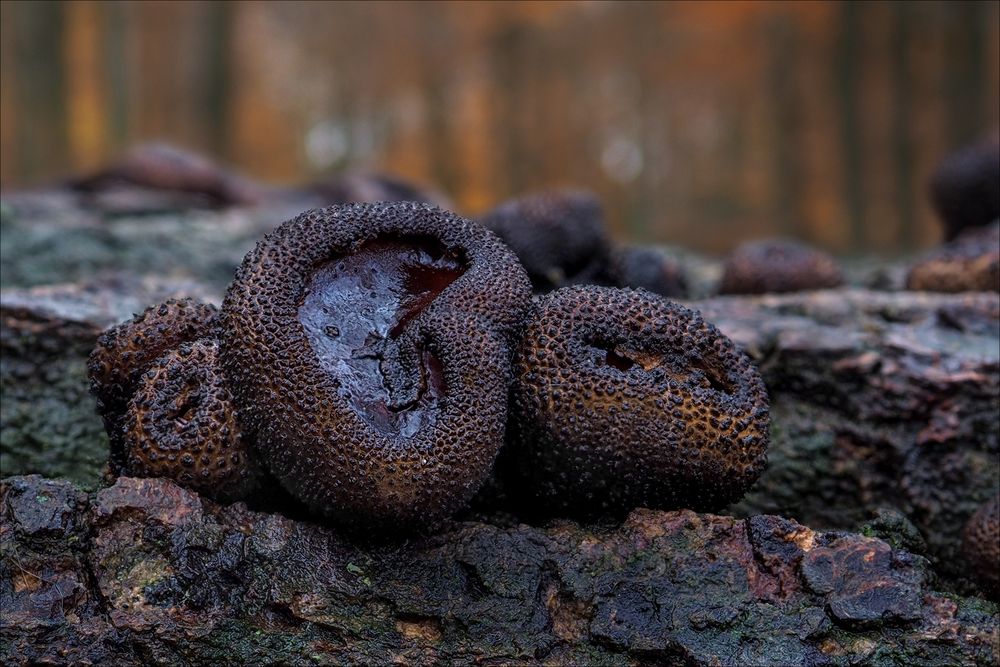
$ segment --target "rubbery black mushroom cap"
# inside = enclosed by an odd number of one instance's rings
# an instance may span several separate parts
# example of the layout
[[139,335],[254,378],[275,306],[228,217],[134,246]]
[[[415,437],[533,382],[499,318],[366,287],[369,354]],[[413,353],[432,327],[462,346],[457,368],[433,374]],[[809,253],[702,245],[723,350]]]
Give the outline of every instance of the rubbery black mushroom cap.
[[964,148],[949,155],[939,164],[929,182],[930,197],[944,227],[946,241],[957,237],[963,230],[989,224],[1000,216],[1000,139],[992,139]]
[[595,283],[608,284],[617,283],[610,260],[610,246],[607,236],[601,204],[593,194],[580,190],[565,189],[545,191],[529,194],[504,202],[479,218],[480,222],[493,231],[513,250],[524,266],[536,290],[546,291],[569,284]]
[[363,203],[409,201],[426,203],[441,207],[451,205],[446,197],[439,192],[419,186],[392,175],[379,173],[350,172],[319,180],[307,185],[299,190],[305,194],[318,198],[324,206],[351,203]]
[[978,509],[968,521],[963,532],[963,553],[973,579],[987,596],[995,600],[1000,599],[1000,492]]
[[261,485],[264,475],[246,438],[242,437],[230,396],[223,382],[217,363],[218,343],[212,339],[202,339],[191,343],[184,343],[154,362],[145,373],[129,404],[124,421],[124,438],[126,454],[125,474],[136,477],[166,477],[211,498],[222,501],[247,500]]
[[665,297],[684,297],[687,292],[687,281],[680,263],[656,248],[637,246],[625,246],[614,249],[613,258],[622,287],[643,288]]
[[744,243],[733,250],[724,262],[723,273],[719,288],[720,294],[756,294],[789,292],[839,287],[843,282],[843,275],[837,262],[828,254],[806,244],[788,239],[769,239]]
[[906,289],[941,292],[986,291],[1000,291],[1000,220],[989,226],[968,229],[954,240],[930,251],[910,268],[906,280]]
[[188,298],[169,300],[156,306],[152,306],[130,320],[110,328],[101,335],[88,360],[88,373],[91,384],[91,393],[97,398],[97,411],[102,416],[111,444],[110,461],[112,472],[117,473],[124,461],[124,451],[121,440],[124,417],[128,403],[148,367],[159,358],[182,343],[191,341],[210,335],[215,325],[218,312],[214,306]]
[[252,204],[263,198],[266,189],[247,178],[225,168],[202,155],[170,144],[151,142],[137,145],[129,150],[115,162],[94,174],[73,181],[69,184],[79,191],[94,192],[125,184],[154,190],[171,191],[203,195],[211,204],[220,206]]
[[546,511],[587,517],[625,512],[639,505],[662,508],[716,509],[739,499],[765,469],[769,422],[767,394],[759,373],[734,344],[698,314],[644,290],[570,286],[536,299],[516,363],[509,442],[497,467],[523,494],[525,507],[544,507]]
[[435,207],[413,203],[350,204],[309,211],[275,229],[246,256],[223,303],[222,365],[242,426],[253,435],[267,466],[290,492],[319,512],[345,524],[377,530],[388,527],[410,529],[431,525],[465,504],[486,476],[503,439],[511,356],[530,301],[530,284],[517,259],[497,237],[481,226]]

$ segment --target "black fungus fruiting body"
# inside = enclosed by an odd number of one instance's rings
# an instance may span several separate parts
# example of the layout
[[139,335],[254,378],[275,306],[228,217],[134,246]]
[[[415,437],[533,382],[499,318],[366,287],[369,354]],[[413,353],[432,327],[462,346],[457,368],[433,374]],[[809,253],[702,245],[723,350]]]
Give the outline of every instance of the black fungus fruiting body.
[[759,373],[733,343],[696,313],[648,292],[597,287],[569,287],[536,299],[519,352],[512,395],[511,445],[503,453],[501,466],[513,489],[520,489],[526,506],[553,513],[587,516],[622,512],[635,507],[717,509],[743,496],[765,467],[769,423],[767,395]]
[[906,281],[906,289],[941,292],[984,291],[1000,291],[1000,220],[989,226],[968,229],[954,240],[932,250],[910,268]]
[[222,367],[242,425],[252,435],[267,466],[290,492],[313,509],[345,524],[368,528],[412,529],[432,524],[465,504],[485,479],[504,437],[511,356],[530,298],[530,284],[515,256],[487,229],[432,206],[413,203],[343,205],[309,211],[279,226],[246,256],[223,303]]
[[260,200],[264,194],[262,188],[248,179],[224,168],[204,156],[171,145],[159,143],[138,144],[115,163],[94,175],[75,181],[71,184],[75,189],[86,192],[96,192],[123,186],[131,186],[152,190],[185,193],[202,197],[208,206],[226,206],[251,204]]
[[989,224],[1000,216],[1000,141],[993,139],[960,150],[946,157],[936,169],[929,183],[930,197],[944,227],[946,241],[954,239],[966,229]]
[[247,440],[241,436],[230,397],[217,366],[217,342],[212,339],[202,339],[191,343],[184,343],[153,363],[144,375],[128,406],[124,422],[124,433],[127,475],[141,477],[166,477],[212,498],[224,501],[246,499],[259,487],[262,475]]
[[606,233],[601,205],[597,198],[587,192],[575,190],[554,190],[523,196],[503,203],[480,218],[480,222],[493,231],[513,250],[525,268],[536,291],[545,292],[568,284],[617,284],[610,258],[610,245]]
[[448,203],[442,195],[396,177],[385,174],[375,173],[352,172],[339,175],[312,183],[302,188],[301,192],[316,199],[323,205],[337,205],[341,204],[408,201],[425,203],[442,206]]
[[838,287],[844,282],[840,268],[834,259],[824,252],[805,244],[787,239],[772,239],[744,243],[732,251],[724,262],[723,273],[719,288],[720,294],[750,294],[781,293]]
[[88,370],[92,392],[97,399],[97,409],[104,421],[111,445],[109,462],[113,473],[120,473],[124,464],[126,447],[123,438],[124,419],[128,404],[140,382],[142,376],[155,361],[181,344],[211,335],[217,314],[216,307],[188,299],[172,299],[162,304],[151,307],[132,319],[109,329],[101,335],[88,361]]
[[622,287],[643,288],[665,297],[684,297],[687,292],[687,282],[680,263],[655,248],[636,246],[619,247],[614,253],[614,261]]
[[965,527],[963,535],[963,551],[972,577],[985,594],[993,599],[1000,599],[1000,492],[978,509],[969,520]]

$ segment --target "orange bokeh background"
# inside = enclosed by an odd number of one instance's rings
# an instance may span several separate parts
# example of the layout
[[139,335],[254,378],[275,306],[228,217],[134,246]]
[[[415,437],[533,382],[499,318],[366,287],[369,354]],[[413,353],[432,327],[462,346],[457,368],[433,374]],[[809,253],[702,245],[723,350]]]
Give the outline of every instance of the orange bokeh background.
[[304,3],[168,2],[104,3],[0,3],[0,179],[6,188],[35,183],[96,167],[135,141],[160,138],[207,153],[258,178],[288,183],[344,168],[382,169],[444,189],[463,213],[476,213],[512,194],[559,183],[589,187],[603,196],[614,236],[720,252],[749,237],[787,233],[839,252],[897,253],[931,245],[940,237],[923,191],[926,178],[942,155],[995,129],[1000,111],[1000,4],[993,2],[672,2]]

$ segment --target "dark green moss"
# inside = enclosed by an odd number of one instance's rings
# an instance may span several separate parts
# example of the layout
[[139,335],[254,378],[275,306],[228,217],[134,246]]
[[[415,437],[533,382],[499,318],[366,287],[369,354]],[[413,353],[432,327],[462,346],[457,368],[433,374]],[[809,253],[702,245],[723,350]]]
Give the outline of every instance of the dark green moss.
[[88,393],[86,359],[98,334],[96,327],[80,324],[54,323],[42,317],[33,318],[30,313],[18,313],[17,317],[23,326],[9,326],[5,316],[0,327],[0,397],[0,465],[3,475],[36,473],[65,478],[89,488],[99,484],[107,460],[108,440],[100,419],[94,410],[94,400]]

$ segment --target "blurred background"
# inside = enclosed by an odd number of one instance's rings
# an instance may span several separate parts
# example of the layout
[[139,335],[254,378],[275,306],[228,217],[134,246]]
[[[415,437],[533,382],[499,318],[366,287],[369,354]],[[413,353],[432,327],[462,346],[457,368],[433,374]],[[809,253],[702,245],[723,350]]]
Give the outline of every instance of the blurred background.
[[620,240],[677,244],[708,252],[724,252],[746,238],[790,234],[839,253],[899,254],[935,244],[941,235],[925,196],[925,180],[941,156],[994,130],[1000,114],[1000,2],[555,2],[491,3],[101,2],[0,2],[0,180],[5,188],[33,185],[96,168],[138,140],[161,139],[204,152],[259,179],[286,184],[349,168],[384,170],[445,191],[463,213],[475,214],[516,193],[563,183],[591,188],[604,200],[612,233]]

